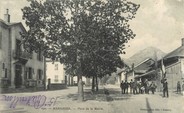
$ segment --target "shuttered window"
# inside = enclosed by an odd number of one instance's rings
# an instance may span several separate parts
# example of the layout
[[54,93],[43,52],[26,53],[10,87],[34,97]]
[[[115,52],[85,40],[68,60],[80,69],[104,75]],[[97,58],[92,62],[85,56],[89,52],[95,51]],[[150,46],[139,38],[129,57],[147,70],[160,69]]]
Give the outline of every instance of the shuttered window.
[[55,75],[55,77],[54,81],[57,82],[59,81],[58,76],[59,75]]
[[39,68],[37,72],[38,76],[38,79],[41,80],[43,75],[43,71],[40,69]]
[[28,79],[32,79],[33,69],[30,67],[29,66],[28,73]]
[[5,68],[5,78],[9,77],[8,76],[7,72],[7,68]]

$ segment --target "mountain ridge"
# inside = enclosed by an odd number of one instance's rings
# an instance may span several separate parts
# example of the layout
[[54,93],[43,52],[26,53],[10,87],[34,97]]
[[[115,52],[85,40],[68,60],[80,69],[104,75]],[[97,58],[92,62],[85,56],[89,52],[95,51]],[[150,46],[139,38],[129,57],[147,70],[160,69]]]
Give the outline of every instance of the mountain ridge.
[[165,53],[161,50],[155,47],[149,46],[151,47],[148,47],[144,49],[139,51],[130,57],[126,59],[123,59],[123,60],[125,63],[126,64],[131,67],[131,66],[134,62],[134,65],[136,65],[145,60],[149,58],[152,58],[154,60],[159,60],[163,58],[166,54],[167,53]]

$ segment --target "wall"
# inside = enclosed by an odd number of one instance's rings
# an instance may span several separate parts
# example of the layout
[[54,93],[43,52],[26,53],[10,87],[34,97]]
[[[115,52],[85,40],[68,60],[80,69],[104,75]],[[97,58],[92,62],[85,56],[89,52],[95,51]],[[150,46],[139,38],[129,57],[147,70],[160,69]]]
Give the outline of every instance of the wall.
[[[27,67],[31,67],[35,70],[33,72],[33,76],[32,81],[33,79],[36,83],[38,87],[43,87],[44,83],[43,84],[44,76],[44,63],[43,61],[39,61],[37,58],[37,54],[34,52],[33,51],[33,55],[32,59],[28,59],[28,61],[25,65],[20,63],[19,64],[21,65],[22,69],[22,74],[21,74],[23,81],[23,86],[26,85],[25,81],[24,79],[26,75],[27,77],[26,68]],[[12,61],[11,64],[12,62],[11,71],[12,73],[11,82],[14,83],[15,73],[15,62],[17,62],[17,59],[14,59],[13,55],[13,51],[15,51],[16,47],[16,39],[21,40],[22,40],[21,37],[20,32],[23,32],[23,29],[21,29],[20,25],[15,25],[11,27],[11,39],[12,43],[11,48],[11,57],[12,55],[11,60]],[[42,82],[37,83],[36,79],[37,80],[38,79],[37,70],[40,69],[43,71],[42,78]],[[22,47],[22,50],[24,50],[22,45],[21,49]]]
[[181,81],[182,74],[181,71],[181,61],[179,60],[178,62],[166,67],[166,76],[168,84],[168,88],[173,91],[176,91],[177,82],[180,81]]
[[[9,30],[8,26],[7,26],[4,24],[0,22],[0,30],[2,37],[2,46],[0,50],[0,78],[3,79],[4,79],[5,75],[5,69],[7,69],[7,79],[10,78],[10,59],[9,55],[10,57],[9,52]],[[3,63],[4,65],[4,70],[3,67]]]
[[[51,83],[64,83],[65,81],[65,75],[63,63],[62,65],[60,62],[56,62],[52,63],[52,61],[47,61],[46,64],[46,75],[48,80],[50,78],[51,79]],[[58,81],[55,80],[55,76],[58,76]]]
[[133,72],[129,72],[128,74],[127,72],[127,81],[130,82],[132,78],[133,81],[134,79]]

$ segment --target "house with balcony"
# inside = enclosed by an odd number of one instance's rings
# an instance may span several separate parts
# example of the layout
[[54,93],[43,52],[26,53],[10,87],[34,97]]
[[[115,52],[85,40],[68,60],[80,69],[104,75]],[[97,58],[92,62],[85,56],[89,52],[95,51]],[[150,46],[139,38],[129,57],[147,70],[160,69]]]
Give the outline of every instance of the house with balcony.
[[22,89],[35,88],[39,90],[41,90],[45,88],[45,65],[44,58],[41,51],[37,53],[33,52],[29,53],[23,48],[20,32],[24,33],[27,31],[24,27],[21,22],[13,23],[10,22],[10,16],[8,13],[8,9],[7,12],[4,16],[4,20],[0,19],[0,82],[2,90],[3,92],[3,88],[10,89]]

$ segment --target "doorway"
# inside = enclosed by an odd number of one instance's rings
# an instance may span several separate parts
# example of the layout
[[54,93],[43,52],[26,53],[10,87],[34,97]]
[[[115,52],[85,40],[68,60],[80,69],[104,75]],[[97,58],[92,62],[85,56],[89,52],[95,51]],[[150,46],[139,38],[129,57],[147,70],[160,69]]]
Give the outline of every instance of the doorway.
[[22,69],[21,65],[15,65],[15,82],[14,80],[15,86],[16,88],[20,88],[22,84],[22,78],[21,73],[22,75]]

